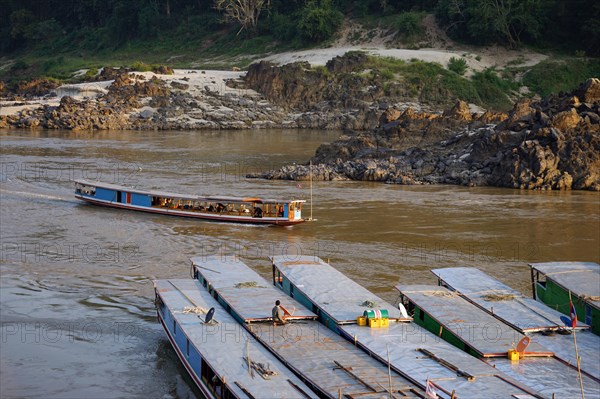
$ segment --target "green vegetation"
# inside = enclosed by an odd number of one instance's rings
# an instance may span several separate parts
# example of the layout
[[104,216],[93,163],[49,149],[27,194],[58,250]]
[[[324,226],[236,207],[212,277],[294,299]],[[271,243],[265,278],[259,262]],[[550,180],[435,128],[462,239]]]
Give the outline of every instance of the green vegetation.
[[299,21],[298,26],[299,31],[304,38],[308,41],[312,41],[321,42],[330,38],[337,30],[340,26],[343,20],[343,14],[332,6],[332,0],[309,0],[304,8]]
[[504,108],[520,86],[513,80],[520,76],[533,93],[545,94],[570,89],[591,76],[600,76],[598,58],[585,58],[600,55],[600,2],[588,0],[433,0],[239,0],[252,6],[242,14],[230,13],[226,6],[241,3],[225,0],[0,0],[0,79],[11,81],[42,76],[68,80],[77,69],[88,69],[87,78],[95,75],[100,66],[129,67],[139,70],[151,70],[157,65],[168,65],[172,67],[219,68],[246,67],[254,60],[268,53],[316,46],[333,38],[345,19],[354,19],[366,27],[396,36],[405,46],[416,48],[428,44],[424,18],[434,13],[437,22],[454,39],[466,44],[497,45],[508,47],[530,46],[560,54],[561,61],[546,61],[534,67],[524,68],[518,58],[505,69],[514,77],[503,76],[491,69],[464,78],[468,68],[465,58],[452,58],[446,68],[436,64],[370,58],[373,76],[383,81],[386,91],[402,90],[422,96],[445,98],[454,97],[497,108]]
[[578,58],[554,61],[544,61],[536,65],[527,71],[523,79],[523,84],[529,87],[533,92],[538,93],[543,96],[553,93],[557,93],[561,91],[569,91],[576,87],[581,83],[590,77],[600,77],[600,59],[591,59],[589,60]]
[[509,97],[520,87],[516,82],[502,78],[494,69],[488,69],[474,74],[472,78],[467,78],[446,69],[441,64],[418,61],[406,62],[392,58],[382,57],[369,57],[365,68],[371,70],[371,76],[376,76],[383,80],[384,86],[388,95],[403,93],[413,96],[418,96],[421,101],[437,104],[444,104],[455,99],[459,99],[481,105],[487,108],[499,110],[509,110],[513,104]]
[[468,68],[467,63],[467,62],[464,58],[460,58],[452,57],[448,63],[448,69],[460,75],[464,75]]

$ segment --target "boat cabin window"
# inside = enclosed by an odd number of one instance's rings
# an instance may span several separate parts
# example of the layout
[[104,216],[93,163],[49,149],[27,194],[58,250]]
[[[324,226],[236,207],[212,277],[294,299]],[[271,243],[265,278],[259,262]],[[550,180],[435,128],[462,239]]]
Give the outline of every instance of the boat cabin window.
[[275,269],[274,272],[274,282],[277,286],[282,287],[283,287],[283,278],[279,269]]
[[223,399],[233,399],[235,398],[220,378],[216,375],[212,369],[206,362],[201,360],[201,377],[202,381],[207,388],[218,398]]
[[546,288],[547,282],[546,277],[547,276],[542,274],[542,275],[538,272],[536,272],[536,280],[538,284],[544,288]]
[[78,184],[76,187],[76,193],[80,194],[84,194],[94,196],[95,194],[95,187],[91,186],[84,185]]

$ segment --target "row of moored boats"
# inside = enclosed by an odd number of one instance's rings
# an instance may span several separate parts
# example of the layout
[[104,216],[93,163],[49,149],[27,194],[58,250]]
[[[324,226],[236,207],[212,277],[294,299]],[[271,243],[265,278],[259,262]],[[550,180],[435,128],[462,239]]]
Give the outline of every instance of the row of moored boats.
[[[361,286],[318,257],[299,257],[273,256],[272,261],[272,278],[269,282],[236,257],[192,257],[193,279],[154,281],[158,316],[181,361],[205,396],[211,398],[480,398],[563,398],[600,396],[600,337],[597,330],[598,310],[593,295],[572,290],[573,300],[582,311],[574,329],[564,324],[570,318],[549,306],[525,296],[475,268],[449,268],[432,270],[439,280],[438,286],[397,286],[401,301],[396,307]],[[554,283],[553,272],[561,280],[572,269],[581,278],[600,281],[600,264],[569,262],[557,264],[532,264],[536,284],[547,290]],[[277,299],[287,311],[284,324],[274,322],[271,311]],[[580,360],[578,365],[572,333],[576,335]],[[539,281],[542,271],[546,277]]]

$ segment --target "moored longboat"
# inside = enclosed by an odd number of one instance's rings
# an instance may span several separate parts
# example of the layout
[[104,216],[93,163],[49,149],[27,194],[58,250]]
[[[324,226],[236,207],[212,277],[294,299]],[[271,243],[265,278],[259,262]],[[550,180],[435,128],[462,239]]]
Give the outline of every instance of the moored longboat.
[[569,303],[573,303],[578,319],[591,326],[591,330],[596,334],[600,335],[600,264],[593,262],[546,262],[542,263],[530,263],[532,286],[534,294],[534,298],[542,302],[564,314],[570,315]]
[[[581,384],[585,387],[587,397],[600,397],[600,385],[597,378],[585,372],[579,372],[576,364],[566,362],[532,336],[526,336],[503,321],[461,297],[458,293],[451,291],[444,287],[424,285],[396,285],[397,288],[408,307],[415,309],[415,320],[434,333],[439,333],[441,337],[454,345],[479,357],[495,368],[535,389],[548,397],[560,397],[571,398],[581,396]],[[519,351],[522,342],[526,343]]]
[[[397,309],[343,274],[316,256],[272,256],[273,284],[317,313],[321,322],[365,351],[370,355],[412,381],[424,383],[428,381],[434,385],[440,397],[477,398],[481,398],[484,391],[486,397],[503,398],[526,397],[542,397],[535,389],[516,380],[485,363],[455,348],[420,326],[412,322]],[[372,309],[374,314],[387,314],[389,321],[384,327],[372,328],[359,325],[357,316],[369,314]]]
[[[185,367],[194,382],[206,398],[215,399],[279,398],[284,399],[293,398],[302,399],[318,397],[268,351],[245,333],[244,329],[226,312],[196,280],[189,279],[177,280],[155,280],[154,284],[158,319],[162,325],[178,357]],[[213,320],[205,322],[207,315],[202,313],[215,309]]]
[[78,179],[75,183],[75,197],[95,205],[169,215],[217,221],[254,224],[288,226],[302,223],[306,221],[302,216],[302,207],[306,200],[263,199],[254,197],[199,196],[158,191],[149,191],[108,183]]
[[[439,278],[439,284],[456,292],[463,298],[501,321],[506,323],[553,352],[555,357],[568,364],[577,364],[576,352],[572,335],[572,327],[565,325],[571,321],[568,317],[542,303],[531,298],[509,287],[478,269],[467,267],[435,269],[431,272]],[[600,337],[589,331],[590,326],[579,321],[576,325],[576,338],[579,350],[581,371],[600,382]]]
[[400,398],[424,398],[424,385],[415,383],[368,356],[338,335],[326,328],[316,321],[317,315],[292,298],[282,298],[282,303],[292,315],[286,320],[293,320],[284,325],[272,323],[271,310],[276,299],[282,296],[280,292],[262,277],[234,256],[228,257],[207,256],[192,258],[194,275],[231,314],[234,318],[243,324],[252,336],[262,343],[276,356],[322,397],[336,399],[340,397],[361,399]]

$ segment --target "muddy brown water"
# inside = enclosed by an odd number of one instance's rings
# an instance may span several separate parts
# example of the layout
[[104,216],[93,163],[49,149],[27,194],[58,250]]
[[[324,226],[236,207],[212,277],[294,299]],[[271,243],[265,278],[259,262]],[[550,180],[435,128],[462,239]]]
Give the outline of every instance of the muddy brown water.
[[[123,132],[77,133],[58,131],[3,131],[0,135],[0,237],[1,245],[0,314],[1,322],[0,397],[91,398],[131,397],[186,398],[197,394],[156,319],[151,280],[158,278],[189,278],[191,257],[198,255],[236,256],[268,278],[270,270],[268,255],[317,255],[392,303],[398,298],[394,286],[399,283],[436,284],[431,268],[472,265],[530,295],[528,262],[571,260],[600,262],[600,194],[591,192],[535,192],[496,188],[470,188],[450,186],[404,186],[357,182],[314,182],[312,215],[317,221],[287,228],[218,223],[100,208],[78,202],[73,196],[73,179],[83,177],[144,188],[213,195],[310,198],[309,183],[245,179],[245,174],[308,160],[320,143],[337,139],[338,132],[269,130],[257,131]],[[309,204],[303,210],[304,217],[310,215]]]

